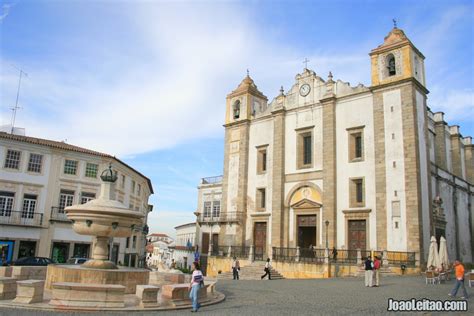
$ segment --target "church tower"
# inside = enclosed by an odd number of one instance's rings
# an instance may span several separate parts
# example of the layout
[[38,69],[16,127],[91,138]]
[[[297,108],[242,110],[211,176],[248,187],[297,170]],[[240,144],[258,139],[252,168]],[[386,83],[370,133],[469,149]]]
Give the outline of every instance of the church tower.
[[237,225],[233,225],[231,221],[220,226],[219,244],[226,245],[245,245],[245,237],[247,198],[248,168],[249,144],[249,134],[250,122],[254,117],[257,109],[262,107],[266,108],[268,99],[258,89],[248,72],[247,75],[235,90],[228,94],[226,100],[225,134],[224,165],[222,196],[222,211],[224,218],[236,218]]
[[407,37],[404,32],[395,26],[385,38],[382,44],[370,52],[374,119],[375,138],[376,206],[377,249],[389,249],[422,253],[428,249],[430,229],[430,209],[431,193],[429,183],[429,167],[427,113],[426,100],[427,92],[425,79],[424,56]]

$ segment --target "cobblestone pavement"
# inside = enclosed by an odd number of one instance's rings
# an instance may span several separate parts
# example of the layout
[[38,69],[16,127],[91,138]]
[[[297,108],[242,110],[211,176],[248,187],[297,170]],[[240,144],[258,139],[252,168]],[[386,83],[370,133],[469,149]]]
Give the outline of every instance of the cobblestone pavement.
[[[219,281],[218,290],[226,294],[226,300],[222,303],[202,308],[199,312],[206,315],[311,315],[334,314],[363,314],[367,315],[387,313],[388,298],[400,299],[427,298],[434,300],[445,300],[450,298],[446,294],[451,290],[454,280],[438,285],[426,285],[423,277],[419,276],[415,277],[406,276],[404,277],[387,277],[383,279],[380,288],[369,288],[365,287],[361,278],[346,278],[311,280],[231,281]],[[34,316],[58,315],[63,313],[54,313],[33,311],[0,309],[0,315],[11,316],[17,315]],[[138,312],[132,314],[141,316],[162,315],[189,315],[189,309],[180,311],[160,312]],[[111,312],[91,313],[70,313],[64,313],[71,316],[94,315],[125,315],[130,313]],[[472,309],[469,305],[474,302],[474,290],[467,286],[468,294],[472,295],[468,302],[469,310],[466,314],[472,315]]]

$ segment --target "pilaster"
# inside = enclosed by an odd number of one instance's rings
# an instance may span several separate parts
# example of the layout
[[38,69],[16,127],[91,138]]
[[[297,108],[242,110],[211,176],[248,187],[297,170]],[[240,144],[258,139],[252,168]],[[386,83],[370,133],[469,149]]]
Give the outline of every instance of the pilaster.
[[387,249],[387,211],[386,176],[385,141],[384,109],[383,98],[383,91],[378,90],[373,93],[373,106],[374,128],[375,131],[374,136],[375,160],[375,178],[376,184],[375,188],[376,192],[376,220],[377,242],[377,249]]
[[464,137],[463,140],[464,145],[464,149],[465,167],[466,179],[470,184],[474,185],[474,146],[472,143],[472,137]]
[[462,159],[461,152],[462,148],[461,137],[458,125],[454,125],[449,127],[450,138],[451,142],[451,153],[452,169],[452,173],[456,176],[464,179],[464,175],[462,169]]
[[282,247],[284,243],[283,225],[284,221],[284,177],[285,155],[285,110],[282,108],[272,112],[273,118],[273,157],[272,180],[272,220],[271,224],[272,234],[272,238],[271,243],[272,247]]
[[[337,186],[336,167],[336,115],[335,111],[336,101],[335,95],[330,94],[320,101],[322,103],[323,139],[323,193],[322,197],[323,207],[322,218],[324,224],[325,220],[329,221],[328,234],[328,240],[330,248],[334,247],[337,243],[336,226],[337,228],[337,209],[336,190]],[[325,239],[326,234],[322,233]],[[322,226],[326,229],[325,225]]]
[[435,152],[435,159],[436,165],[445,170],[448,170],[446,156],[447,156],[446,149],[446,140],[445,133],[446,123],[444,120],[444,112],[438,112],[434,113],[435,131],[435,142],[434,146]]

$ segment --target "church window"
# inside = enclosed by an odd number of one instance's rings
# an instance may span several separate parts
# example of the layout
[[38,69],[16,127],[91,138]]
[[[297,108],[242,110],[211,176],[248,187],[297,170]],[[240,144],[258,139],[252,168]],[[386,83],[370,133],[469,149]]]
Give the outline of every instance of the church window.
[[263,211],[266,207],[266,189],[264,188],[260,188],[258,189],[257,190],[257,194],[256,198],[257,210]]
[[365,206],[364,187],[364,179],[362,178],[357,178],[353,179],[350,179],[350,207],[361,207]]
[[240,101],[238,100],[234,102],[233,107],[233,117],[234,119],[238,119],[240,116]]
[[206,217],[210,217],[211,215],[211,203],[210,201],[208,202],[204,202],[204,209],[203,216]]
[[311,168],[313,161],[313,138],[312,131],[305,130],[298,133],[297,138],[297,165],[298,169],[307,168]]
[[396,69],[395,58],[393,54],[389,54],[387,57],[387,61],[388,75],[391,76],[392,76],[396,75]]
[[363,127],[355,127],[357,128],[352,128],[348,129],[349,139],[349,162],[354,162],[363,161],[364,159],[364,152],[363,131]]
[[265,145],[263,146],[257,147],[257,174],[263,174],[266,172],[267,168],[267,146],[269,145]]

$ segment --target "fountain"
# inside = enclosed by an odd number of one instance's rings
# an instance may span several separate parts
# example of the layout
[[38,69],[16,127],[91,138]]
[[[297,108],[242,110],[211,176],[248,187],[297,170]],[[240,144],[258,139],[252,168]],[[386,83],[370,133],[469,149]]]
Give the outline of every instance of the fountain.
[[112,262],[108,260],[108,245],[111,237],[130,237],[134,229],[143,224],[143,214],[129,209],[123,204],[115,199],[115,182],[117,178],[110,165],[101,175],[102,183],[99,197],[84,204],[70,206],[65,208],[67,216],[72,222],[73,229],[77,234],[93,236],[92,253],[92,259],[79,266],[69,265],[52,265],[48,267],[46,285],[47,289],[55,282],[67,282],[113,284],[120,284],[126,286],[126,293],[134,293],[137,284],[148,284],[149,271],[144,269],[128,268],[119,268]]

